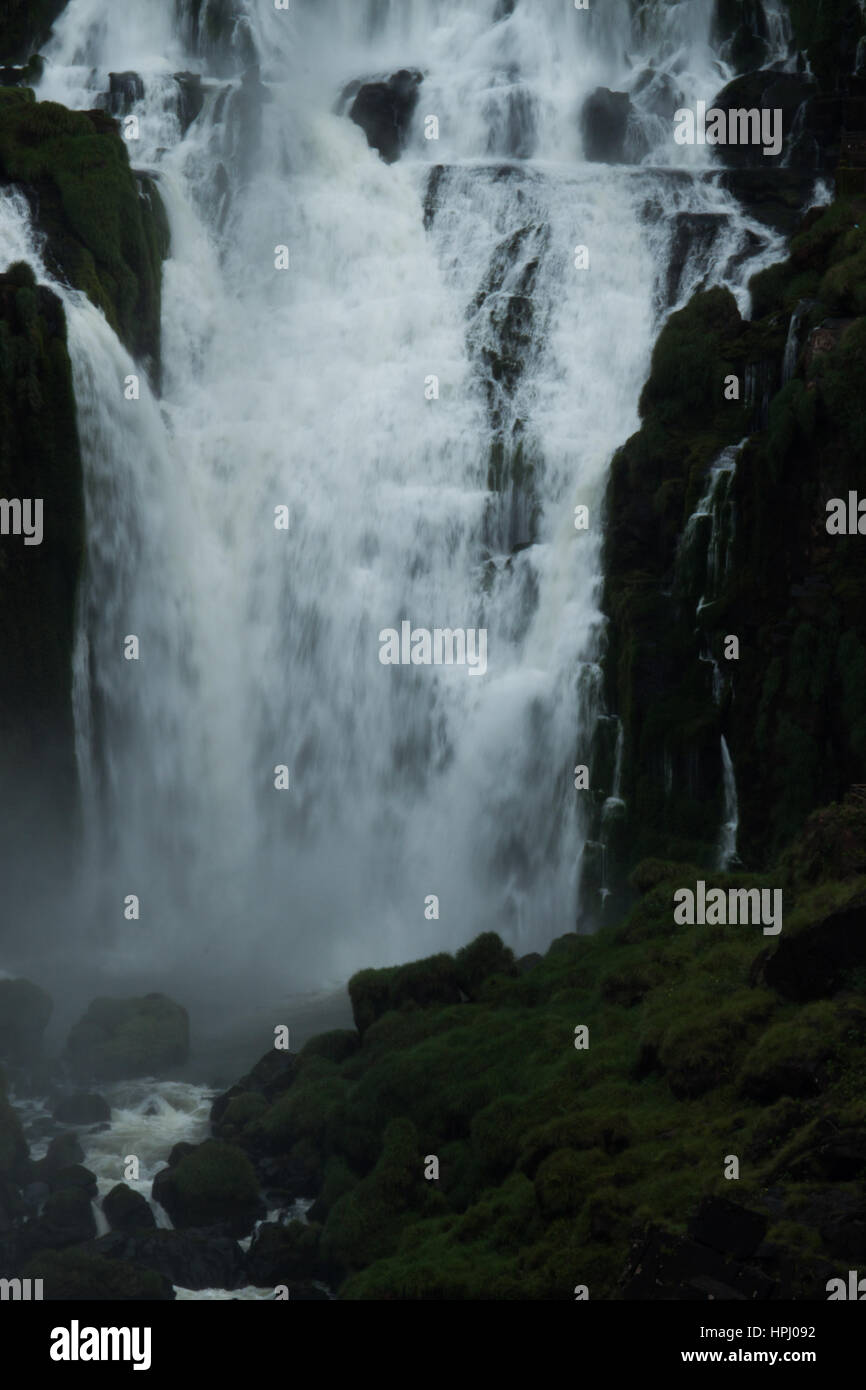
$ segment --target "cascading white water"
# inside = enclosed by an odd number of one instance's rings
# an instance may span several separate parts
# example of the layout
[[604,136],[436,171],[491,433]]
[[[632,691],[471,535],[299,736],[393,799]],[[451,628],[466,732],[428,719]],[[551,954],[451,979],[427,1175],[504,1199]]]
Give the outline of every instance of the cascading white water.
[[721,760],[723,773],[724,817],[721,829],[719,845],[718,868],[725,872],[737,862],[737,839],[739,820],[737,790],[733,763],[726,739],[722,735],[720,743]]
[[[682,300],[703,280],[729,282],[746,312],[745,278],[779,250],[707,176],[707,149],[677,147],[657,102],[709,98],[731,74],[710,49],[711,0],[643,4],[634,22],[626,0],[578,11],[560,1],[298,0],[288,13],[248,0],[231,49],[193,50],[184,0],[106,7],[102,0],[72,0],[56,30],[39,96],[86,109],[108,88],[108,71],[137,70],[145,83],[132,162],[157,174],[173,232],[163,296],[163,397],[122,398],[130,361],[96,311],[66,292],[87,475],[88,553],[76,664],[76,718],[89,827],[80,909],[122,973],[159,964],[237,983],[243,974],[296,985],[344,978],[352,969],[454,948],[486,928],[527,950],[574,926],[582,825],[570,770],[596,709],[600,647],[600,507],[610,454],[637,426],[637,400],[659,321],[677,213],[724,212],[728,221],[706,255],[688,263],[677,292]],[[399,163],[387,167],[335,104],[346,82],[417,66],[425,76],[407,147]],[[486,628],[489,669],[381,666],[378,633],[405,620],[418,627]],[[579,111],[597,85],[631,91],[646,143],[639,168],[583,163]],[[529,276],[532,319],[512,393],[500,393],[494,422],[484,379],[485,353],[498,351],[497,306]],[[520,437],[532,484],[511,475],[498,508],[487,487],[492,444]],[[172,72],[217,72],[198,117],[183,135]],[[256,80],[240,76],[252,42],[259,54],[264,101],[256,116]],[[761,234],[765,260],[735,259],[748,228]],[[140,895],[141,922],[123,922],[123,898]],[[123,639],[140,636],[141,661],[123,661]],[[590,531],[574,530],[576,505],[590,507]],[[274,790],[274,768],[288,765],[291,789]],[[289,532],[274,529],[277,506],[290,507]],[[439,140],[425,140],[424,116],[438,116]],[[274,270],[278,245],[289,247],[290,270]],[[590,270],[575,268],[575,245],[589,248]],[[424,918],[429,894],[440,897],[439,920]],[[440,378],[439,400],[424,397],[430,375]],[[511,159],[517,109],[522,159]]]

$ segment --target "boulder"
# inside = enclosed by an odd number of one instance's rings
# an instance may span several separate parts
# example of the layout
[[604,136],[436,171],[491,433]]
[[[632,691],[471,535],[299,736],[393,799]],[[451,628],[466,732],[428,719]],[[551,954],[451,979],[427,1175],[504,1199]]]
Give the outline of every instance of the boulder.
[[211,1227],[235,1237],[245,1237],[266,1213],[259,1192],[259,1185],[255,1169],[246,1154],[233,1145],[212,1138],[183,1157],[175,1166],[161,1170],[152,1181],[152,1196],[167,1212],[176,1228]]
[[763,143],[725,144],[710,147],[721,162],[729,166],[761,169],[779,164],[788,156],[799,166],[814,169],[818,162],[817,151],[813,141],[806,139],[808,131],[802,128],[794,138],[793,132],[795,120],[801,107],[815,93],[815,83],[807,75],[795,73],[781,73],[771,70],[759,70],[744,74],[726,85],[713,100],[712,108],[728,112],[735,109],[781,111],[782,147],[778,155],[764,155]]
[[161,1230],[113,1232],[92,1242],[88,1248],[95,1255],[124,1263],[158,1274],[177,1286],[192,1290],[211,1288],[234,1289],[244,1286],[248,1282],[243,1251],[234,1239],[199,1230]]
[[494,974],[513,976],[516,972],[513,953],[494,932],[486,932],[458,951],[455,956],[457,980],[460,987],[471,1001],[477,998],[485,981]]
[[212,1126],[216,1131],[232,1101],[244,1095],[253,1094],[264,1098],[269,1103],[289,1088],[294,1080],[298,1062],[297,1054],[272,1048],[262,1057],[248,1073],[226,1092],[216,1097],[212,1105],[210,1116]]
[[261,1288],[325,1277],[319,1254],[320,1225],[292,1221],[284,1225],[271,1222],[259,1226],[246,1258],[249,1281]]
[[769,1224],[766,1214],[751,1211],[725,1198],[709,1197],[702,1200],[689,1223],[688,1233],[692,1240],[709,1247],[721,1254],[731,1256],[736,1259],[744,1259],[754,1254],[764,1239]]
[[724,213],[704,213],[680,212],[673,215],[673,232],[670,245],[666,291],[666,306],[672,307],[684,291],[683,278],[687,263],[697,260],[700,266],[709,269],[709,257],[719,237],[723,235],[729,224],[729,216]]
[[585,157],[589,162],[622,163],[627,161],[626,142],[629,120],[633,108],[629,94],[621,92],[613,92],[606,88],[600,87],[585,100],[581,113],[581,128]]
[[28,1064],[41,1055],[42,1045],[42,1035],[52,1013],[53,1005],[51,998],[43,989],[24,978],[0,979],[0,1057],[16,1064]]
[[91,1201],[96,1198],[98,1191],[96,1175],[81,1164],[73,1164],[59,1170],[51,1180],[50,1186],[52,1191],[60,1191],[70,1189],[84,1192]]
[[142,1194],[130,1188],[124,1183],[119,1183],[107,1193],[102,1202],[102,1209],[112,1232],[128,1233],[156,1229],[156,1220],[150,1205]]
[[66,1059],[70,1069],[76,1076],[112,1080],[165,1073],[167,1069],[185,1063],[189,1049],[189,1020],[185,1009],[164,995],[156,993],[127,999],[99,998],[91,1003],[82,1019],[71,1030],[66,1049]]
[[114,116],[122,116],[128,114],[134,104],[144,98],[145,92],[143,80],[137,72],[131,71],[117,73],[109,72],[109,85],[108,108]]
[[96,1236],[96,1224],[90,1198],[86,1192],[77,1187],[69,1187],[51,1193],[46,1200],[40,1216],[25,1228],[25,1239],[30,1250],[57,1249],[80,1244]]
[[[350,118],[364,130],[369,146],[378,151],[385,163],[394,163],[399,158],[405,143],[413,113],[417,104],[422,74],[416,70],[404,70],[391,75],[387,80],[363,83],[359,88],[349,111]],[[351,89],[346,89],[345,98]]]
[[866,898],[848,906],[795,933],[783,934],[776,949],[764,964],[764,981],[784,997],[802,1002],[829,996],[839,991],[851,973],[866,966]]
[[764,1300],[773,1297],[778,1282],[761,1271],[724,1257],[711,1248],[656,1227],[649,1227],[633,1245],[621,1280],[619,1297],[625,1300],[656,1301]]
[[110,1120],[111,1109],[108,1103],[101,1095],[85,1092],[77,1092],[60,1099],[53,1110],[53,1118],[61,1123],[87,1126],[101,1123]]
[[30,1258],[22,1272],[23,1277],[40,1278],[44,1281],[44,1299],[54,1301],[167,1301],[175,1297],[171,1281],[163,1275],[119,1260],[106,1258],[89,1248],[58,1251],[41,1251]]
[[43,1158],[32,1163],[34,1179],[50,1183],[65,1168],[81,1163],[84,1157],[84,1152],[75,1132],[68,1132],[57,1136],[50,1143],[47,1152]]
[[178,89],[177,112],[181,130],[184,135],[200,113],[204,105],[205,93],[200,74],[187,71],[173,73]]
[[348,987],[355,1024],[361,1034],[386,1012],[409,1005],[420,1007],[460,1003],[461,993],[456,962],[449,954],[442,953],[407,965],[382,969],[364,969],[350,979]]

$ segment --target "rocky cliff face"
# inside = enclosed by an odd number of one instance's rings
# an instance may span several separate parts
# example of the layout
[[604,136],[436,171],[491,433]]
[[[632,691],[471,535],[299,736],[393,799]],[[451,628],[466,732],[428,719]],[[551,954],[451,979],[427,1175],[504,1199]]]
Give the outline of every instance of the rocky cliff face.
[[[596,833],[606,840],[607,880],[618,886],[606,906],[612,916],[625,905],[627,869],[649,853],[715,867],[723,854],[722,828],[730,811],[730,756],[738,795],[737,851],[741,864],[764,868],[798,830],[811,810],[866,779],[866,628],[860,535],[829,534],[827,504],[855,489],[866,432],[863,402],[866,383],[866,185],[856,150],[846,134],[860,115],[860,80],[854,73],[864,17],[838,15],[833,37],[806,7],[791,6],[795,35],[805,46],[814,72],[799,108],[797,159],[836,173],[838,195],[830,207],[810,211],[796,226],[788,258],[752,280],[752,318],[745,322],[726,291],[701,292],[670,318],[659,339],[641,401],[642,427],[613,460],[607,496],[605,610],[609,618],[606,670],[608,710],[622,722],[621,813],[602,831],[600,810],[613,788],[609,730],[600,726],[596,741]],[[771,186],[792,172],[770,169],[753,175]],[[752,73],[746,85],[763,92],[772,75]],[[749,6],[719,6],[728,21]]]
[[[64,310],[60,297],[37,283],[29,267],[18,264],[0,278],[0,495],[11,509],[0,542],[0,724],[3,837],[11,871],[18,856],[9,847],[29,845],[38,864],[47,844],[67,837],[76,802],[71,673],[77,591],[85,544],[82,470]],[[46,265],[57,278],[86,293],[154,380],[158,377],[161,262],[167,248],[167,227],[155,186],[133,173],[115,121],[102,112],[74,113],[51,102],[37,103],[27,87],[0,88],[0,184],[27,196]],[[18,509],[40,502],[44,528],[40,541],[14,533]],[[26,876],[29,857],[20,863]]]

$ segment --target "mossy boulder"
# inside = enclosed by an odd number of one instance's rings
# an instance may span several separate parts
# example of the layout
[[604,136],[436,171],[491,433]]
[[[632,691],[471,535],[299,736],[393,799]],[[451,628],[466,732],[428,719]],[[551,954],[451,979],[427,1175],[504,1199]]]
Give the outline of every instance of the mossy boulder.
[[495,975],[511,976],[516,973],[514,955],[511,949],[505,946],[500,937],[494,932],[486,932],[457,952],[455,957],[457,981],[464,993],[472,1000],[477,998],[486,980]]
[[0,979],[0,1058],[18,1064],[31,1062],[42,1054],[42,1035],[53,1011],[53,1001],[46,991],[25,978]]
[[129,164],[128,149],[113,119],[104,112],[74,112],[56,103],[8,99],[26,94],[13,89],[0,104],[0,181],[19,185],[31,200],[40,230],[45,236],[44,257],[51,271],[85,293],[102,311],[131,352],[156,376],[159,360],[161,265],[168,248],[168,224],[154,181],[134,173]]
[[[31,267],[19,262],[0,275],[0,497],[42,499],[42,544],[25,546],[22,538],[5,537],[0,552],[0,741],[5,749],[0,778],[0,838],[7,847],[6,891],[10,902],[31,896],[34,858],[43,872],[69,870],[57,847],[67,845],[76,814],[77,782],[71,688],[71,671],[78,586],[83,558],[84,512],[82,468],[65,316],[60,297],[36,283]],[[0,1045],[11,1059],[24,1063],[39,1055],[41,1030],[50,1014],[50,999],[33,983],[9,980],[0,982]]]
[[744,1059],[738,1081],[740,1094],[763,1103],[772,1102],[784,1096],[798,1098],[818,1095],[832,1073],[833,1066],[848,1049],[861,1051],[866,1037],[866,1011],[853,1004],[820,1001],[799,1007],[795,1017],[778,1022],[764,1032]]
[[338,1063],[342,1063],[356,1053],[360,1046],[360,1037],[356,1031],[349,1029],[340,1029],[330,1031],[309,1039],[302,1049],[300,1055],[301,1061],[314,1056]]
[[154,1177],[151,1195],[168,1213],[176,1228],[217,1227],[236,1237],[248,1236],[257,1220],[264,1216],[265,1209],[259,1194],[259,1184],[254,1167],[244,1152],[235,1146],[218,1140],[208,1140],[183,1157],[174,1167],[163,1169]]
[[291,1221],[285,1224],[266,1223],[259,1227],[247,1255],[247,1270],[250,1282],[261,1287],[300,1282],[323,1278],[325,1272],[319,1254],[321,1228],[318,1224]]
[[45,1300],[71,1302],[86,1301],[167,1301],[175,1297],[171,1281],[161,1275],[125,1262],[74,1249],[60,1251],[46,1250],[31,1257],[23,1271],[23,1277],[44,1280],[43,1296]]
[[373,970],[364,970],[353,976],[348,986],[355,1024],[361,1034],[386,1012],[408,1006],[426,1007],[446,1003],[457,1003],[461,999],[458,967],[453,957],[444,952],[409,965]]
[[394,1120],[387,1127],[383,1136],[381,1154],[371,1174],[335,1202],[328,1214],[321,1240],[322,1259],[329,1268],[345,1271],[359,1269],[388,1253],[395,1247],[407,1210],[421,1210],[430,1197],[429,1185],[424,1178],[424,1158],[415,1126],[408,1120]]
[[66,1047],[66,1060],[72,1072],[83,1079],[116,1080],[149,1075],[157,1076],[186,1061],[189,1049],[189,1022],[186,1010],[164,995],[156,993],[141,997],[124,999],[98,998],[90,1004],[82,1019],[71,1030]]

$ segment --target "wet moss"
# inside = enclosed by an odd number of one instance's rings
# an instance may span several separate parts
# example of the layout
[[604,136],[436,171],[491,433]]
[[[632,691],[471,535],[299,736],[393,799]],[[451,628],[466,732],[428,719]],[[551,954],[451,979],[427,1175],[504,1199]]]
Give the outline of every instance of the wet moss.
[[102,112],[73,112],[53,102],[34,102],[26,90],[11,89],[0,102],[0,180],[21,186],[33,205],[37,223],[45,239],[44,254],[48,267],[84,293],[102,310],[131,352],[157,374],[159,355],[161,265],[168,246],[167,221],[153,180],[135,174],[129,163],[127,148],[113,119]]

